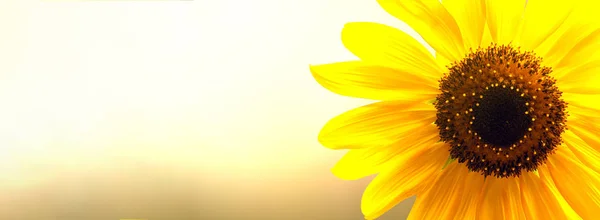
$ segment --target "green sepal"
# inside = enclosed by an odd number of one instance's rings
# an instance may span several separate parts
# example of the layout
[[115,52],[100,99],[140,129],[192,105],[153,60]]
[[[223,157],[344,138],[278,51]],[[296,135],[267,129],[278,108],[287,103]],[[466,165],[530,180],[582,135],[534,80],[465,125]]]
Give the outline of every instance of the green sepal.
[[428,100],[427,103],[430,104],[434,105],[437,99],[435,97],[434,99]]
[[450,155],[447,160],[442,169],[442,170],[444,169],[449,165],[457,159],[453,159]]

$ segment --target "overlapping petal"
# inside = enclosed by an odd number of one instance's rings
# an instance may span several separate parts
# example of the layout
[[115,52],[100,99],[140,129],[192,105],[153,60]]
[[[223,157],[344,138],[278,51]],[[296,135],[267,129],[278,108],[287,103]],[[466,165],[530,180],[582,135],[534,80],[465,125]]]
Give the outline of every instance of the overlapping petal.
[[435,62],[433,57],[422,44],[409,35],[395,28],[381,24],[369,22],[353,22],[345,25],[342,32],[342,41],[346,48],[362,60],[393,67],[402,71],[421,75],[430,79],[431,84],[436,84],[436,82],[442,74],[442,70]]
[[544,183],[541,178],[532,173],[524,173],[519,179],[519,184],[521,188],[521,201],[526,219],[541,219],[552,220],[556,219],[565,220],[570,220],[579,218],[573,212],[569,212],[570,208],[567,204],[561,204],[558,197],[552,191],[548,182]]
[[[593,60],[600,60],[600,28],[595,28],[592,32],[580,39],[556,64],[554,67],[557,68],[561,68],[581,65]],[[558,44],[563,42],[557,42],[557,46],[561,46]]]
[[[362,198],[361,208],[366,219],[374,219],[379,217],[401,201],[407,198],[427,190],[443,167],[444,161],[449,155],[446,144],[441,142],[431,145],[424,145],[402,155],[398,155],[403,159],[398,159],[398,163],[389,167],[389,169],[378,175],[369,185],[365,191]],[[422,159],[427,157],[427,160]]]
[[438,0],[414,0],[410,1],[400,0],[377,0],[384,10],[407,24],[423,37],[424,40],[437,52],[451,61],[455,61],[461,59],[465,54],[464,44],[462,38],[461,32],[456,22],[452,16]]
[[416,129],[412,135],[407,135],[403,137],[397,142],[391,145],[382,146],[351,150],[336,164],[332,170],[333,174],[342,179],[349,180],[353,180],[361,178],[380,172],[382,166],[398,159],[403,159],[402,155],[410,151],[425,145],[426,146],[432,145],[439,139],[437,126],[430,124]]
[[517,178],[513,177],[507,178],[502,178],[488,177],[484,185],[481,202],[477,211],[477,215],[478,219],[524,219],[525,215],[521,202],[521,198],[520,185]]
[[360,61],[349,61],[329,64],[315,65],[310,68],[314,78],[324,87],[335,93],[347,96],[378,100],[396,100],[400,99],[409,100],[429,100],[435,97],[437,91],[436,84],[431,79],[424,77],[417,72],[409,72],[385,66],[367,63]]
[[586,94],[568,93],[564,93],[563,92],[562,97],[568,104],[570,106],[584,107],[596,110],[600,110],[600,103],[596,100],[600,100],[600,94]]
[[[600,152],[596,149],[592,147],[578,136],[572,131],[568,130],[562,136],[564,140],[565,144],[574,155],[585,165],[599,173],[600,173]],[[582,134],[582,136],[592,144],[598,144],[598,142],[591,139],[588,135]],[[600,146],[596,146],[599,148],[600,150]]]
[[[573,1],[555,0],[528,0],[524,15],[520,44],[523,49],[529,51],[534,50],[560,28],[572,13],[574,5]],[[549,14],[553,16],[546,16]]]
[[[555,184],[558,190],[569,204],[577,213],[582,219],[594,219],[598,217],[597,213],[600,208],[600,177],[598,173],[581,163],[567,148],[559,147],[556,151],[554,155],[550,156],[547,163],[548,173],[544,170],[540,170],[540,175],[547,184]],[[551,179],[554,183],[550,182]]]
[[475,50],[480,46],[486,24],[486,9],[485,0],[442,0],[443,5],[449,12],[455,20],[459,27],[463,40],[464,46],[467,50],[471,49]]
[[557,79],[557,85],[560,89],[562,91],[566,93],[585,94],[600,94],[600,74],[600,59],[598,59],[574,68],[570,68],[567,70],[559,72],[555,76]]
[[[544,58],[546,66],[554,67],[558,63],[573,46],[600,26],[600,22],[597,19],[597,8],[585,1],[561,1],[551,2],[551,4],[546,3],[549,1],[540,1],[540,7],[549,9],[556,8],[553,4],[558,4],[560,8],[554,9],[559,11],[549,12],[546,14],[555,14],[558,16],[542,16],[538,19],[547,19],[552,22],[547,22],[543,20],[538,25],[545,26],[556,21],[560,22],[564,13],[570,12],[560,27],[555,30],[552,34],[547,36],[539,46],[535,48],[535,52]],[[523,38],[529,37],[523,34]]]
[[469,172],[467,168],[462,164],[454,162],[444,169],[432,187],[426,192],[417,196],[417,199],[411,211],[408,219],[466,219],[477,219],[476,214],[477,207],[480,202],[481,192],[483,188],[484,178],[480,174]]
[[[555,34],[556,36],[544,43],[535,50],[544,60],[544,64],[555,69],[557,73],[570,70],[586,63],[585,60],[594,60],[593,57],[579,57],[582,60],[572,60],[578,58],[576,57],[571,57],[578,54],[592,54],[589,49],[585,49],[592,45],[585,45],[592,42],[598,38],[600,33],[598,31],[600,26],[598,25],[587,22],[582,22],[578,23],[573,23],[569,25],[565,25],[564,30],[558,30]],[[593,46],[592,48],[597,48],[597,46]]]
[[378,146],[386,146],[395,143],[406,135],[410,134],[416,128],[424,127],[433,123],[435,116],[435,110],[431,104],[419,102],[391,101],[370,104],[354,109],[340,115],[330,120],[322,129],[319,135],[319,141],[325,146],[334,149],[354,149]]
[[518,36],[523,20],[523,15],[527,0],[504,0],[500,1],[496,0],[486,0],[487,16],[487,22],[493,41],[499,44],[510,44],[514,46],[518,46],[520,42]]
[[600,118],[596,117],[597,118],[580,115],[576,115],[577,118],[575,118],[569,121],[568,124],[569,131],[567,135],[574,134],[590,146],[597,151],[600,151],[600,126],[596,123],[600,122]]

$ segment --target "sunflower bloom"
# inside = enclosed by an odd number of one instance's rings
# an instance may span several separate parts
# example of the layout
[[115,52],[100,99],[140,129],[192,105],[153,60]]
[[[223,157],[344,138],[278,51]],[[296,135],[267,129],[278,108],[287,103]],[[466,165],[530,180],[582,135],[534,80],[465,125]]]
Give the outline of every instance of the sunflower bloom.
[[419,42],[400,30],[381,24],[365,22],[348,23],[342,30],[342,43],[360,60],[310,66],[313,76],[322,86],[338,94],[377,101],[342,114],[330,120],[319,133],[320,144],[332,149],[350,149],[332,170],[340,179],[353,180],[377,174],[363,194],[361,209],[366,219],[376,219],[404,199],[416,195],[417,199],[408,219],[596,219],[600,217],[600,89],[600,26],[596,20],[595,1],[527,0],[377,0],[384,10],[412,27],[434,51],[434,56]]

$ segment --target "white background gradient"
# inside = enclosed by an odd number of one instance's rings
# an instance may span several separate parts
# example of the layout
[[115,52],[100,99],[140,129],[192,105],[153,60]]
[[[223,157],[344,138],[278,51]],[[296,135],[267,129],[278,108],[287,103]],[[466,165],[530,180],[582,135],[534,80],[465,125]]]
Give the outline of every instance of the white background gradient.
[[[332,94],[316,83],[308,70],[308,65],[356,59],[342,47],[340,30],[347,21],[376,21],[408,30],[405,25],[384,12],[375,1],[321,0],[269,0],[121,1],[58,2],[23,0],[6,0],[0,3],[0,219],[57,219],[61,220],[139,218],[152,220],[221,219],[343,219],[361,219],[360,196],[370,180],[342,181],[332,175],[329,170],[345,152],[328,150],[315,141],[319,130],[326,121],[340,113],[368,102]],[[411,200],[398,206],[381,219],[405,219]]]

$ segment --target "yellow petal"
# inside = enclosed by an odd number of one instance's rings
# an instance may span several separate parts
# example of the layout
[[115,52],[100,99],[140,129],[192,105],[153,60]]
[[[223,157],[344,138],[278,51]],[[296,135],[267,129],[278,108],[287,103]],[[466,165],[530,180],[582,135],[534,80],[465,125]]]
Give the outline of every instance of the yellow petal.
[[592,60],[600,59],[600,29],[596,29],[587,36],[579,41],[564,56],[554,67],[559,68],[567,66],[575,66],[586,63]]
[[336,164],[332,170],[333,174],[342,179],[349,180],[354,180],[374,174],[380,171],[382,166],[391,161],[397,158],[402,159],[401,155],[423,145],[433,145],[439,139],[437,126],[430,124],[415,130],[413,135],[407,135],[397,142],[389,146],[372,147],[363,149],[355,149],[351,150]]
[[571,132],[590,146],[597,151],[600,150],[600,138],[599,134],[600,130],[597,123],[600,122],[599,118],[594,118],[581,115],[575,115],[575,117],[568,122],[568,127],[570,132]]
[[480,46],[486,22],[486,11],[485,0],[444,0],[442,3],[457,22],[461,32],[465,48],[475,50]]
[[464,186],[463,197],[459,199],[462,201],[459,205],[457,209],[456,215],[453,219],[473,220],[477,220],[477,206],[481,203],[483,188],[484,190],[484,180],[483,176],[479,173],[475,172],[469,172],[465,180],[466,185]]
[[[481,48],[486,48],[490,46],[493,43],[489,29],[485,23],[484,24],[483,35],[480,42],[480,45],[478,45],[474,48],[480,47]],[[440,54],[436,52],[436,60],[438,63],[442,68],[444,73],[448,71],[447,67],[451,66],[453,62],[450,61]],[[468,51],[471,52],[475,51],[475,49]]]
[[463,58],[465,54],[464,45],[459,27],[454,19],[442,4],[437,0],[413,0],[409,1],[399,0],[377,0],[384,10],[407,24],[423,37],[423,38],[430,46],[449,60],[454,61]]
[[[521,39],[521,48],[528,51],[535,49],[561,26],[565,21],[572,11],[573,7],[573,1],[557,0],[528,0],[525,11]],[[551,16],[546,16],[550,14]]]
[[325,146],[334,149],[353,149],[377,146],[384,146],[392,144],[396,142],[406,135],[410,134],[416,128],[427,126],[432,124],[436,117],[435,109],[432,105],[420,102],[386,101],[371,104],[354,109],[344,113],[330,120],[322,129],[319,135],[319,141]]
[[493,41],[488,24],[486,22],[483,35],[480,47],[482,48],[486,48],[492,45]]
[[573,219],[571,213],[571,217],[564,211],[565,207],[561,204],[548,185],[542,181],[539,177],[532,173],[528,172],[520,175],[521,199],[524,212],[527,219],[561,219],[568,220]]
[[422,192],[427,189],[440,171],[449,154],[447,144],[440,142],[429,146],[425,145],[419,150],[409,152],[403,155],[398,156],[403,158],[397,160],[399,163],[378,175],[369,185],[362,196],[361,208],[366,219],[373,219],[377,218],[405,199]]
[[405,72],[418,73],[435,81],[441,76],[442,71],[436,63],[433,57],[422,44],[409,35],[393,27],[381,24],[368,22],[353,22],[345,25],[342,32],[342,41],[348,50],[364,61],[381,64],[399,69]]
[[600,102],[596,101],[600,99],[600,94],[585,94],[567,93],[563,93],[562,98],[563,98],[565,102],[567,102],[569,106],[574,106],[590,108],[596,110],[600,110]]
[[569,121],[569,129],[563,135],[563,137],[565,144],[570,150],[583,164],[600,173],[600,135],[599,137],[600,128],[597,123],[600,123],[600,118],[594,118],[586,116],[578,115]]
[[[584,219],[596,219],[598,216],[598,210],[600,210],[600,175],[580,162],[576,158],[567,148],[559,147],[553,155],[549,156],[547,164],[548,169],[548,173],[540,172],[541,176],[546,175],[550,176],[557,188],[564,198],[577,214]],[[547,181],[548,178],[541,177]]]
[[543,165],[538,166],[538,173],[539,178],[545,186],[549,189],[554,196],[554,197],[561,207],[561,209],[565,214],[569,220],[581,220],[581,218],[572,208],[564,198],[554,183],[550,175],[546,164],[541,164]]
[[438,92],[437,83],[418,74],[418,72],[408,72],[388,67],[371,64],[359,61],[344,62],[311,66],[310,69],[315,79],[324,87],[335,93],[347,96],[379,100],[395,100],[399,99],[410,100],[429,100],[435,97]]
[[[553,37],[545,42],[536,49],[536,52],[543,57],[545,65],[555,68],[559,67],[559,63],[566,57],[575,46],[587,38],[589,39],[593,32],[598,29],[594,25],[587,23],[574,23],[570,22],[573,24],[565,24],[566,27],[563,29],[559,29],[555,35],[559,35]],[[575,15],[575,12],[571,13]]]
[[474,216],[477,205],[480,200],[480,194],[483,184],[483,177],[476,173],[469,173],[468,169],[462,164],[455,162],[445,168],[431,188],[423,194],[417,196],[417,199],[409,215],[408,219],[475,219]]
[[499,44],[506,44],[519,45],[517,35],[523,20],[523,13],[525,8],[526,2],[525,0],[504,0],[500,1],[496,0],[486,0],[487,14],[487,21],[493,41]]
[[[542,18],[553,20],[560,19],[560,18],[560,14],[570,10],[571,12],[563,24],[544,40],[535,50],[536,53],[544,58],[544,65],[552,67],[556,67],[557,64],[571,49],[576,44],[591,33],[600,26],[600,22],[597,21],[597,7],[595,7],[595,1],[559,1],[559,4],[568,4],[562,12],[553,12],[559,15],[559,16],[542,16]],[[548,7],[554,7],[545,3],[548,1],[541,1]],[[528,36],[523,35],[523,39]],[[552,14],[552,12],[547,13]]]
[[451,62],[443,56],[439,54],[436,54],[436,61],[440,67],[442,67],[443,71],[446,72],[448,71],[448,68],[451,64]]
[[480,219],[524,219],[525,215],[521,205],[521,197],[518,179],[513,177],[507,178],[488,177],[485,182],[480,205],[477,211],[477,217]]
[[568,115],[571,116],[566,119],[569,120],[570,120],[571,117],[581,117],[581,116],[594,118],[594,120],[599,120],[600,118],[600,110],[597,110],[592,108],[579,106],[569,105],[568,107],[569,113],[573,113]]
[[560,72],[554,75],[557,80],[557,85],[561,91],[566,93],[589,94],[600,94],[600,74],[598,74],[600,71],[600,59],[599,59],[574,68],[569,68],[569,70]]
[[594,144],[595,145],[599,143],[597,142],[590,141],[591,143],[588,144],[578,136],[568,129],[562,136],[565,144],[578,159],[585,165],[599,173],[600,173],[600,152],[590,146],[590,144]]

